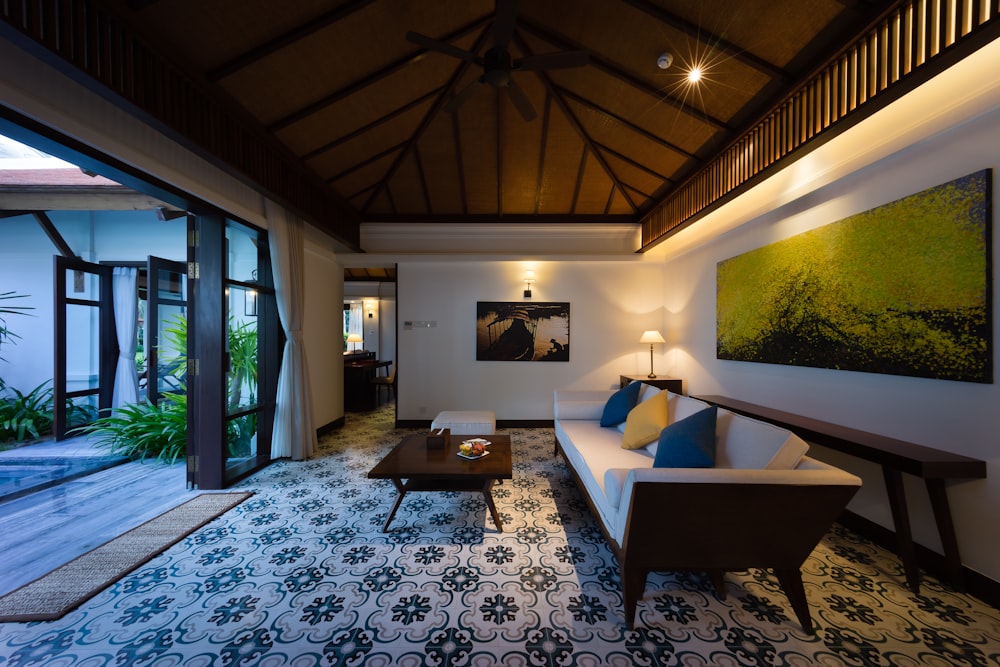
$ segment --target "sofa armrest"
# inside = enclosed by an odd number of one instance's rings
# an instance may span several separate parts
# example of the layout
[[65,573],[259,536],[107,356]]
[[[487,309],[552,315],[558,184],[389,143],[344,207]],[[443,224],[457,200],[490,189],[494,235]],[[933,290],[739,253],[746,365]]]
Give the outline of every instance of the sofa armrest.
[[610,397],[614,394],[614,390],[555,390],[554,395],[554,420],[600,420],[606,403]]
[[724,484],[728,483],[751,484],[826,485],[838,485],[861,486],[862,480],[851,473],[831,467],[813,468],[801,467],[789,470],[716,468],[641,468],[631,470],[623,485],[623,492],[627,493],[630,486],[636,482],[650,482],[696,484]]
[[[734,502],[720,510],[731,517],[742,515],[746,509],[739,501],[740,494],[755,487],[781,488],[786,486],[790,489],[810,487],[843,488],[849,499],[862,484],[862,480],[855,475],[805,456],[798,468],[790,470],[714,468],[634,468],[621,477],[622,470],[609,470],[605,478],[606,488],[609,483],[609,477],[618,479],[621,489],[617,504],[620,512],[627,511],[631,517],[637,509],[642,516],[652,509],[654,517],[666,507],[685,506],[685,499],[702,492],[694,489],[715,489],[709,492],[718,498],[730,497]],[[651,507],[635,507],[633,499],[638,484],[645,488],[645,498],[655,497]],[[621,526],[621,532],[613,537],[622,545],[626,539],[629,528],[630,519],[626,519]]]

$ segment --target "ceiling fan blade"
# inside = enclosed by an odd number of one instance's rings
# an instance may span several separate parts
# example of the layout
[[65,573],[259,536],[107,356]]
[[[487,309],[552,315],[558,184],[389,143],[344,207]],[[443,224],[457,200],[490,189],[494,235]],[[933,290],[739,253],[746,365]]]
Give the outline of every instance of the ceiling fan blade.
[[506,50],[514,30],[517,10],[517,0],[496,0],[495,18],[493,30],[494,34],[494,46],[501,50]]
[[407,40],[412,42],[427,49],[455,57],[482,66],[483,62],[482,58],[470,52],[463,50],[448,43],[437,40],[415,32],[409,31],[406,35]]
[[506,87],[507,92],[511,102],[523,117],[525,121],[530,121],[536,118],[536,113],[526,95],[512,78]]
[[589,63],[589,53],[585,51],[567,51],[530,56],[514,61],[512,69],[519,70],[533,71],[550,69],[571,68],[585,66]]
[[444,105],[443,110],[450,113],[455,111],[471,97],[482,84],[482,79],[478,78],[469,84]]

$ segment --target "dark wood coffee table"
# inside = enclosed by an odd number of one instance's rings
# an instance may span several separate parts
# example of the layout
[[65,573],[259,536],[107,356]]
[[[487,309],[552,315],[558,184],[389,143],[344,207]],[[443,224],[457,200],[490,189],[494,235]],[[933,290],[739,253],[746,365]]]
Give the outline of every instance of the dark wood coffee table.
[[[377,464],[368,474],[369,479],[391,479],[399,494],[386,520],[382,530],[386,532],[406,494],[413,491],[477,491],[482,493],[498,531],[503,533],[503,527],[491,494],[491,489],[497,480],[512,479],[511,443],[509,435],[451,435],[450,445],[441,449],[427,449],[425,435],[411,435],[406,437]],[[458,456],[459,444],[464,440],[481,436],[492,443],[488,448],[490,454],[480,459],[470,460]]]

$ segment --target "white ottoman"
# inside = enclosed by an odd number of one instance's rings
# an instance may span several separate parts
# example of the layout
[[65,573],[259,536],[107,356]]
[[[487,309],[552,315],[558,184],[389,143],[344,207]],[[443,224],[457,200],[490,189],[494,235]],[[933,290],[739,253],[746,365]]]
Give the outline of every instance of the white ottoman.
[[431,429],[449,428],[452,434],[477,435],[494,435],[496,425],[494,412],[487,410],[480,411],[442,411],[436,416],[431,425]]

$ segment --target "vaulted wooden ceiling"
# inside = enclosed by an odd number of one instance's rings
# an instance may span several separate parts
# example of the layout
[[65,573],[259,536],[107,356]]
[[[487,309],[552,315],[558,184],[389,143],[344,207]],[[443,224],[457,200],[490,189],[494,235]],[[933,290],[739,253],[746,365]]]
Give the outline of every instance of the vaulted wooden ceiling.
[[[222,0],[109,0],[113,12],[194,80],[240,113],[324,184],[357,222],[497,221],[636,221],[770,109],[809,74],[894,4],[870,0],[505,0]],[[450,111],[448,103],[485,73],[482,65],[428,48],[407,37],[409,31],[483,57],[512,12],[507,48],[514,62],[553,52],[582,51],[589,55],[585,66],[509,73],[536,117],[528,121],[502,86],[475,85],[459,108]],[[693,66],[702,67],[702,81],[692,85],[686,77]],[[671,67],[660,70],[656,59],[664,52],[672,55]]]

